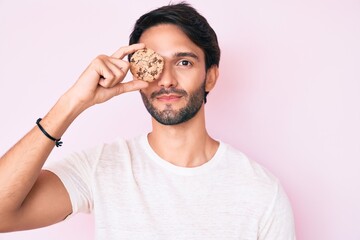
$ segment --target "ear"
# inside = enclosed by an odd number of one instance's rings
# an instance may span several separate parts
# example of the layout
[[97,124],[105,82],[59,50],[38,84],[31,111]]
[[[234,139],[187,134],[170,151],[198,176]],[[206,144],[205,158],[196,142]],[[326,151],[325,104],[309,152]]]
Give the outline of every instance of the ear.
[[219,70],[217,65],[212,65],[207,71],[206,77],[205,90],[206,92],[210,92],[214,87],[218,78],[219,74]]

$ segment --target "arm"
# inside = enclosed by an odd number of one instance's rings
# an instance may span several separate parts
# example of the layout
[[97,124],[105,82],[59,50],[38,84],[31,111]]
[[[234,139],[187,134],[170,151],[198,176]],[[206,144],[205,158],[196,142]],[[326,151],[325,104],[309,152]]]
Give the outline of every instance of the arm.
[[[0,232],[15,231],[36,228],[49,225],[61,221],[72,212],[70,200],[65,188],[58,177],[50,172],[40,170],[54,147],[54,142],[50,140],[36,126],[28,133],[6,153],[0,160]],[[138,90],[148,86],[146,82],[138,81],[122,82],[129,68],[129,63],[122,60],[126,55],[144,47],[142,43],[121,48],[110,57],[102,55],[93,60],[77,81],[57,102],[40,123],[52,137],[60,138],[73,121],[85,110],[93,105],[105,102],[113,97],[126,92]]]
[[296,237],[294,219],[292,209],[289,200],[280,183],[277,183],[274,197],[265,214],[263,218],[260,222],[260,227],[259,231],[258,240],[296,240]]

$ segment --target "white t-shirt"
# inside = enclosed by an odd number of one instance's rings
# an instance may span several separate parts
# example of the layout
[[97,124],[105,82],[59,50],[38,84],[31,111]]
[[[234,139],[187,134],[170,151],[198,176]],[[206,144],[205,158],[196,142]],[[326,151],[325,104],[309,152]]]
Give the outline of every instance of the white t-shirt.
[[294,222],[291,207],[287,198],[277,179],[256,163],[250,160],[240,152],[228,145],[222,142],[213,158],[206,163],[198,167],[190,168],[178,167],[162,159],[153,151],[145,135],[128,141],[119,140],[111,144],[105,144],[91,150],[75,154],[64,160],[50,165],[45,168],[58,175],[69,193],[74,214],[78,212],[93,212],[95,220],[95,226],[96,240],[120,240],[124,239],[147,240],[159,239],[164,240],[174,239],[183,240],[215,239],[260,240],[295,240]]

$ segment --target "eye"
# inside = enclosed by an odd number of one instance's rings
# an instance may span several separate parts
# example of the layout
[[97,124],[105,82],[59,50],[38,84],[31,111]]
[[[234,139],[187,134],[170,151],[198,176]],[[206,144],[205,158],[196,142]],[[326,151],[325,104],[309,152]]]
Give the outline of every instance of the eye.
[[178,62],[178,65],[183,66],[191,66],[192,64],[190,61],[186,60],[182,60]]

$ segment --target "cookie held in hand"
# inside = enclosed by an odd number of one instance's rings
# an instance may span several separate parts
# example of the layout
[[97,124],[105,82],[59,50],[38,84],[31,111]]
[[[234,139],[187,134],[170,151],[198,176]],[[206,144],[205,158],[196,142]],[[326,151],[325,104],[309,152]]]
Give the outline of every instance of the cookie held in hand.
[[130,70],[131,72],[137,79],[149,82],[153,81],[159,77],[163,69],[164,65],[164,59],[158,54],[152,50],[147,48],[136,51],[133,55],[130,60]]

